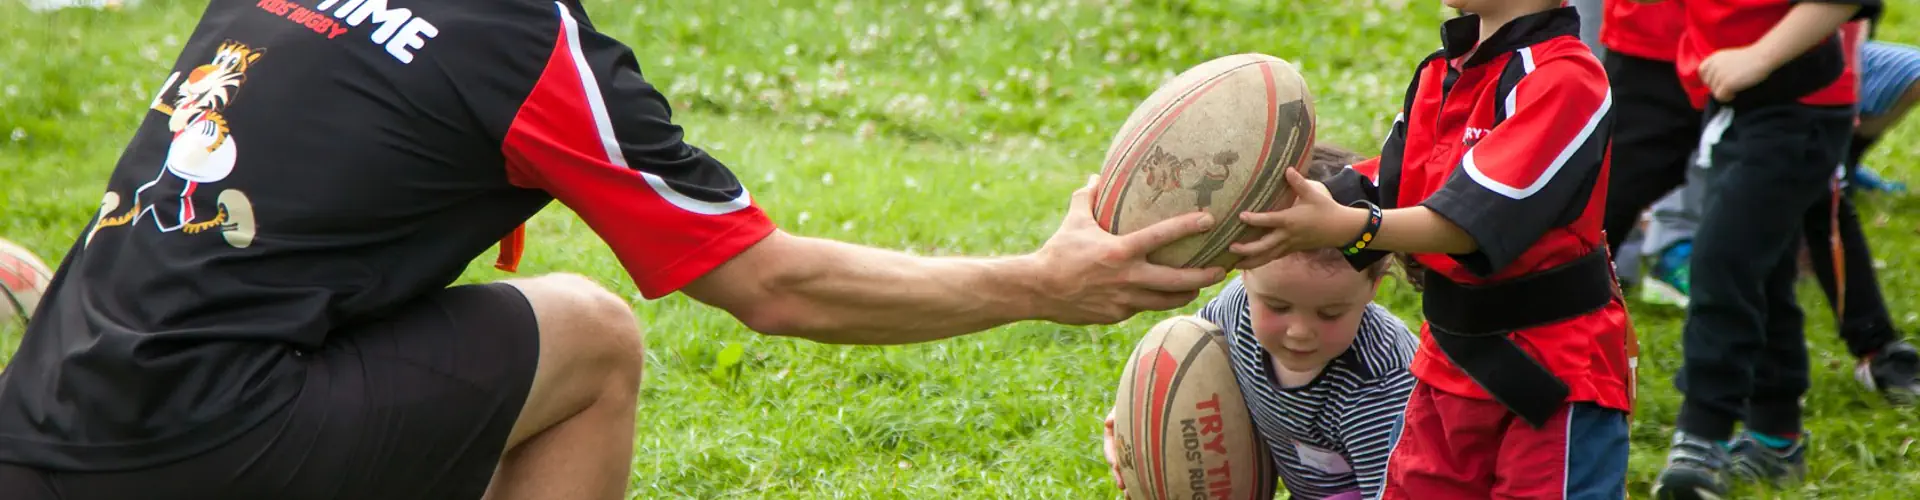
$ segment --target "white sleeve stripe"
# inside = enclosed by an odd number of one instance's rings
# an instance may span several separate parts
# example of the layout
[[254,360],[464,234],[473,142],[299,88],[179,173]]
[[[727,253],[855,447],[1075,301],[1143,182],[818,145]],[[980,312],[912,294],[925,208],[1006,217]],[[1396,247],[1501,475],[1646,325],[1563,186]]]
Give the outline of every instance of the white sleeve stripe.
[[[1521,59],[1522,65],[1522,77],[1531,73],[1535,69],[1535,65],[1530,47],[1523,47],[1517,51]],[[1510,89],[1504,101],[1505,116],[1509,117],[1513,116],[1517,103],[1518,84],[1516,84],[1513,89]]]
[[[580,44],[577,21],[563,3],[555,2],[562,20],[568,45],[567,49],[581,81],[581,85],[592,115],[607,160],[618,167],[633,170],[621,149],[602,93],[593,69],[587,62]],[[686,196],[673,189],[665,180],[657,175],[641,170],[635,170],[658,195],[680,209],[703,215],[721,215],[748,208],[751,204],[751,197],[743,184],[739,195],[730,200],[722,202],[708,202]]]
[[1567,144],[1561,150],[1544,172],[1529,185],[1522,187],[1510,186],[1488,176],[1478,167],[1475,158],[1475,150],[1470,149],[1463,159],[1464,169],[1471,179],[1484,188],[1512,199],[1524,199],[1542,190],[1566,164],[1571,157],[1587,143],[1603,118],[1607,115],[1611,106],[1611,89],[1605,95],[1601,104],[1589,117],[1580,132]]
[[[1563,456],[1563,467],[1571,467],[1571,456],[1572,440],[1570,439],[1564,441]],[[1572,431],[1573,416],[1570,408],[1568,414],[1565,418],[1566,422],[1565,432],[1564,436],[1573,436]],[[1563,491],[1562,498],[1565,498],[1570,490],[1570,478],[1571,474],[1562,473],[1563,486],[1562,487]]]

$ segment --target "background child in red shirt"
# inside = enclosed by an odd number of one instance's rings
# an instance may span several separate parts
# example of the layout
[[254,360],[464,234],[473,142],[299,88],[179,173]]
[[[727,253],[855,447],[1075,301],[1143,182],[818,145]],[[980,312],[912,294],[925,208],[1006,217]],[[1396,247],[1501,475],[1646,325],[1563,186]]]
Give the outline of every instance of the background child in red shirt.
[[1285,211],[1243,215],[1243,221],[1274,230],[1258,241],[1233,246],[1250,267],[1294,251],[1341,247],[1358,268],[1394,252],[1407,252],[1423,270],[1424,338],[1411,367],[1418,383],[1409,401],[1403,435],[1391,457],[1383,499],[1623,497],[1628,450],[1626,414],[1631,410],[1632,336],[1602,236],[1611,106],[1609,85],[1601,64],[1578,38],[1579,16],[1559,0],[1446,0],[1465,14],[1442,25],[1443,48],[1420,62],[1380,157],[1359,163],[1321,185],[1290,171],[1287,178],[1300,199]]
[[[1706,168],[1702,220],[1693,244],[1690,275],[1691,297],[1683,338],[1684,364],[1675,382],[1684,397],[1666,467],[1656,481],[1656,498],[1715,498],[1726,493],[1727,472],[1746,478],[1784,479],[1804,475],[1800,398],[1809,386],[1803,315],[1795,297],[1796,253],[1806,213],[1825,196],[1836,167],[1843,162],[1852,126],[1858,83],[1848,73],[1840,25],[1877,9],[1879,0],[1684,0],[1686,26],[1675,64],[1693,105],[1707,110],[1699,155]],[[1735,422],[1744,423],[1746,434],[1734,440]]]
[[[1643,249],[1650,258],[1648,274],[1641,282],[1644,300],[1687,305],[1691,246],[1705,187],[1697,178],[1704,170],[1690,161],[1702,132],[1701,114],[1681,81],[1675,62],[1685,25],[1686,11],[1678,0],[1647,4],[1631,0],[1607,0],[1600,38],[1608,50],[1603,59],[1614,88],[1617,120],[1606,220],[1608,238],[1624,278],[1637,262],[1627,262],[1633,242],[1625,239],[1649,204],[1664,194],[1669,198],[1654,206]],[[1835,311],[1840,335],[1857,361],[1857,379],[1895,404],[1909,404],[1920,387],[1914,380],[1920,369],[1920,353],[1898,333],[1882,296],[1871,253],[1849,193],[1831,192],[1810,207],[1803,219],[1813,270]],[[1877,113],[1862,99],[1861,126],[1854,135],[1846,172],[1856,172],[1865,134]],[[1851,52],[1859,46],[1866,20],[1843,25],[1841,37]],[[1859,69],[1844,72],[1861,76],[1863,85],[1877,80]],[[1887,62],[1884,50],[1867,53]],[[1864,58],[1846,58],[1851,63]]]
[[[1614,91],[1616,121],[1605,221],[1609,248],[1617,258],[1636,253],[1622,248],[1645,211],[1657,201],[1684,185],[1690,157],[1701,133],[1700,110],[1693,107],[1674,67],[1684,23],[1684,10],[1677,1],[1643,4],[1633,0],[1604,0],[1604,20],[1599,29],[1599,42],[1607,48],[1603,61]],[[1684,243],[1668,246],[1654,238],[1644,254],[1652,257],[1652,270],[1639,284],[1652,297],[1684,303],[1686,284],[1682,266],[1662,265],[1684,255]],[[1623,276],[1640,262],[1621,262]]]

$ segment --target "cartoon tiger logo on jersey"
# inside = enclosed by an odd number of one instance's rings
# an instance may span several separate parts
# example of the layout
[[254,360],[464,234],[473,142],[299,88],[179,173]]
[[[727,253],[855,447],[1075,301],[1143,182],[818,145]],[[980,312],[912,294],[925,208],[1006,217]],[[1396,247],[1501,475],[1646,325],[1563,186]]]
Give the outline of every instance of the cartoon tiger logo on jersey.
[[134,226],[148,219],[163,233],[179,232],[194,234],[217,229],[232,247],[247,247],[253,239],[252,207],[245,194],[237,189],[226,189],[218,195],[212,211],[196,205],[192,196],[205,185],[219,182],[232,174],[239,148],[224,114],[247,78],[247,72],[266,52],[231,39],[220,44],[210,62],[191,69],[181,81],[182,73],[174,71],[152,103],[150,109],[169,115],[167,126],[172,135],[165,159],[157,176],[134,191],[131,204],[123,214],[109,218],[104,215],[119,208],[120,194],[110,191],[103,197],[94,233],[103,228],[125,225]]

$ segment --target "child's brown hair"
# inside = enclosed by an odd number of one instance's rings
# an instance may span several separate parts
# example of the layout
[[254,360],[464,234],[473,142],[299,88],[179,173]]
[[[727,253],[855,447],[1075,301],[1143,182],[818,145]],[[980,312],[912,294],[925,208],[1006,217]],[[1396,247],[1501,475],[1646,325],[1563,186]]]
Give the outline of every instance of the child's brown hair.
[[[1367,159],[1361,155],[1336,145],[1317,143],[1312,147],[1310,161],[1301,173],[1308,179],[1323,182],[1333,177],[1352,164]],[[1403,278],[1417,290],[1422,288],[1420,277],[1420,266],[1409,255],[1402,253],[1395,253],[1392,259],[1380,259],[1364,271],[1370,280],[1377,279],[1385,274],[1392,261],[1397,261],[1403,272]],[[1327,250],[1338,258],[1340,254],[1334,250]]]

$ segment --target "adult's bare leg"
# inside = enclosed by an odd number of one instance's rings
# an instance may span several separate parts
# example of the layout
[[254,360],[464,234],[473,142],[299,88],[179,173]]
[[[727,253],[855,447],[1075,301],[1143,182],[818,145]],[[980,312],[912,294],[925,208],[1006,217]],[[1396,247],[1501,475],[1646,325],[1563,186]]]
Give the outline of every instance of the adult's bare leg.
[[539,364],[529,396],[510,435],[503,458],[485,497],[490,500],[577,499],[591,500],[624,498],[629,478],[637,398],[644,367],[644,336],[627,302],[588,279],[577,275],[560,274],[505,281],[525,294],[537,318],[540,342]]

